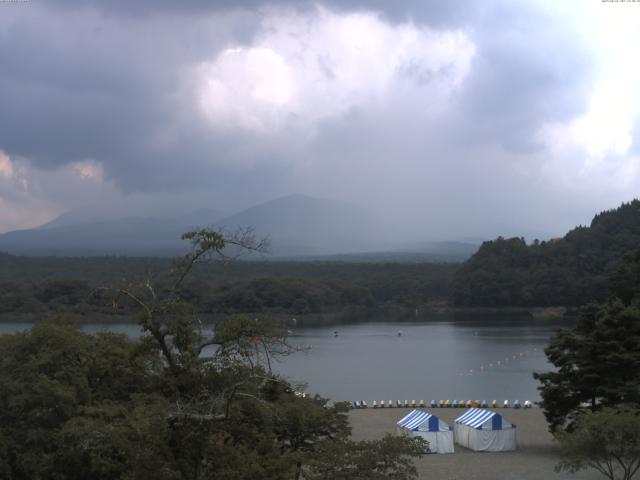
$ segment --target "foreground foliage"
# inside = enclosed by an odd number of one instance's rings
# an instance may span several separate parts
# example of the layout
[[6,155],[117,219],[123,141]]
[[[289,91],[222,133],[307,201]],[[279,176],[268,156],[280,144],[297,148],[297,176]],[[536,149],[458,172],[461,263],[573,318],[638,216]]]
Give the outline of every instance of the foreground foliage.
[[640,271],[640,257],[631,258],[613,275],[611,283],[611,298],[604,304],[588,306],[584,308],[575,328],[559,330],[551,339],[545,352],[550,362],[556,367],[556,371],[534,374],[541,384],[542,406],[552,431],[570,428],[582,409],[581,405],[588,405],[594,411],[604,406],[611,406],[624,403],[640,405],[640,294],[640,277],[634,273]]
[[611,480],[631,480],[637,473],[640,468],[640,410],[636,407],[620,406],[615,408],[605,408],[597,412],[588,411],[582,414],[576,422],[574,431],[558,433],[557,437],[562,447],[563,458],[556,470],[564,470],[574,473],[580,470],[590,468],[595,469]]
[[585,306],[575,329],[560,329],[551,339],[545,353],[557,370],[533,375],[541,382],[542,406],[552,432],[561,445],[563,457],[557,469],[572,472],[589,468],[595,469],[611,480],[630,480],[640,469],[640,254],[625,259],[625,263],[610,277],[611,296],[606,303]]
[[39,324],[28,332],[0,336],[0,477],[13,480],[66,479],[214,479],[391,478],[399,480],[415,478],[417,472],[410,459],[421,454],[425,446],[409,438],[388,438],[375,442],[351,442],[346,404],[332,404],[319,396],[304,397],[271,370],[272,359],[292,352],[284,334],[270,324],[245,315],[231,316],[207,332],[199,321],[196,312],[181,293],[181,287],[194,267],[211,255],[226,255],[231,247],[254,249],[263,248],[247,232],[229,238],[209,229],[184,234],[194,248],[171,272],[172,281],[158,289],[148,280],[99,289],[99,293],[112,295],[114,304],[127,300],[136,312],[143,333],[139,342],[112,333],[87,334],[65,321]]
[[583,312],[577,326],[573,329],[563,329],[554,335],[545,351],[549,360],[558,370],[534,375],[541,383],[542,406],[545,410],[545,415],[553,430],[570,426],[580,411],[580,405],[586,403],[594,410],[601,406],[614,405],[621,403],[640,403],[640,310],[636,305],[626,306],[617,298],[601,306],[590,305]]

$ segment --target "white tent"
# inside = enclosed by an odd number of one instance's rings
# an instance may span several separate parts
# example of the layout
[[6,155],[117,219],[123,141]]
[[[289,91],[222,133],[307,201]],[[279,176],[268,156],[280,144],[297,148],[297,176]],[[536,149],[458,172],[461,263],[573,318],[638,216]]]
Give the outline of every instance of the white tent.
[[397,422],[397,427],[398,433],[415,437],[421,437],[429,443],[430,452],[435,453],[454,453],[453,436],[453,430],[449,425],[435,416],[425,411],[414,410]]
[[495,452],[516,450],[516,426],[504,420],[502,416],[495,411],[491,410],[476,408],[472,408],[459,417],[455,419],[454,430],[455,440],[458,444],[475,451],[486,451]]

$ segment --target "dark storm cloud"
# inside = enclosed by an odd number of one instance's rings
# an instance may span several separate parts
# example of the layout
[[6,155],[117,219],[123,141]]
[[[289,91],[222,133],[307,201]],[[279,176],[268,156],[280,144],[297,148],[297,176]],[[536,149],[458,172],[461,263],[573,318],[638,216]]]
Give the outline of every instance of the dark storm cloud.
[[[463,187],[466,195],[448,199],[448,207],[428,217],[434,222],[446,223],[449,211],[463,215],[471,200],[478,215],[510,198],[528,208],[548,192],[522,193],[527,180],[514,181],[503,191],[492,188],[508,179],[512,160],[494,160],[495,151],[485,146],[494,145],[517,155],[539,151],[537,132],[543,124],[566,121],[585,111],[593,67],[590,54],[583,41],[561,17],[549,14],[537,4],[503,0],[447,2],[443,1],[329,0],[320,3],[336,13],[377,12],[389,25],[409,24],[439,32],[460,30],[475,48],[468,73],[437,120],[423,118],[421,110],[431,106],[391,99],[382,114],[365,106],[317,122],[309,136],[314,140],[296,148],[297,132],[260,136],[231,126],[209,125],[197,109],[197,88],[189,77],[196,64],[213,61],[225,47],[252,44],[263,32],[262,20],[274,6],[309,16],[316,15],[316,2],[291,0],[189,1],[172,0],[100,1],[63,0],[10,7],[0,3],[0,149],[12,157],[24,158],[39,168],[52,170],[72,162],[93,159],[102,164],[107,179],[123,192],[156,192],[215,191],[219,197],[247,205],[277,195],[303,189],[322,196],[367,194],[363,202],[376,197],[376,185],[388,195],[397,211],[405,204],[432,204],[448,195],[453,182]],[[398,73],[427,90],[437,76],[446,77],[446,72],[422,70],[416,66]],[[332,66],[318,58],[327,82],[333,81]],[[306,177],[297,164],[311,165]],[[370,158],[377,158],[377,170],[370,170]]]
[[[0,31],[0,56],[3,66],[0,76],[0,103],[10,115],[0,116],[0,146],[10,153],[25,156],[48,168],[87,157],[106,162],[108,174],[127,183],[136,182],[135,166],[156,163],[164,155],[147,148],[146,141],[158,131],[171,126],[174,106],[167,100],[180,80],[175,74],[191,63],[213,57],[223,41],[196,24],[194,33],[191,17],[201,14],[243,8],[248,10],[270,4],[265,1],[218,2],[140,1],[80,2],[71,0],[46,4],[51,12],[26,13]],[[473,38],[478,45],[473,70],[460,101],[461,107],[451,127],[458,137],[464,131],[469,139],[486,139],[488,134],[505,143],[527,145],[530,141],[532,127],[553,117],[565,118],[579,107],[582,99],[574,94],[576,80],[584,69],[579,60],[556,58],[556,68],[544,61],[547,53],[553,54],[559,35],[557,26],[544,25],[545,21],[519,9],[507,8],[503,2],[486,2],[482,8],[475,2],[398,2],[329,1],[331,6],[345,10],[381,10],[390,18],[458,27],[475,22]],[[220,146],[205,136],[196,139],[191,132],[179,132],[180,136],[189,137],[164,164],[170,164],[181,151],[181,157],[208,152],[224,152],[225,139]],[[172,21],[104,20],[95,11],[117,15],[167,14],[180,13],[185,16]],[[231,26],[225,30],[227,43],[249,38],[256,30],[255,18],[244,15],[245,31],[239,33]],[[542,28],[551,38],[544,41],[551,51],[532,56],[531,35]],[[275,3],[302,5],[304,3],[280,1]],[[124,167],[127,171],[126,179],[120,172]],[[61,15],[59,5],[68,9]],[[52,22],[50,15],[62,17]]]
[[[275,5],[305,10],[312,9],[317,2],[313,0],[195,0],[188,1],[170,0],[113,0],[106,2],[98,0],[60,0],[51,5],[54,9],[65,8],[73,10],[91,8],[106,14],[120,16],[145,16],[169,14],[174,15],[193,15],[238,9],[253,10]],[[438,0],[400,0],[396,1],[380,0],[329,0],[322,3],[340,11],[375,11],[383,13],[387,18],[397,21],[405,21],[411,19],[436,25],[446,25],[474,18],[482,8],[480,2],[469,0],[459,0],[455,2],[445,2]]]
[[[162,20],[150,23],[132,19],[122,20],[104,19],[91,10],[48,12],[35,7],[12,13],[0,20],[0,104],[4,113],[0,116],[0,148],[13,156],[25,157],[42,168],[53,168],[70,162],[92,158],[104,163],[108,174],[128,190],[145,190],[165,185],[161,178],[166,174],[176,180],[175,171],[185,171],[184,167],[166,168],[189,160],[189,155],[211,148],[210,152],[218,151],[207,136],[193,137],[197,127],[174,133],[185,140],[175,151],[152,148],[153,138],[165,131],[174,129],[175,117],[180,108],[175,98],[182,81],[181,73],[193,64],[209,58],[230,41],[236,41],[234,33],[235,25],[218,25],[217,29],[196,19]],[[247,17],[239,16],[240,24]]]
[[[215,189],[237,193],[237,184],[242,182],[248,192],[253,191],[251,180],[261,187],[261,195],[276,194],[286,176],[265,145],[258,142],[251,158],[233,153],[238,143],[246,150],[253,140],[231,132],[220,134],[202,125],[198,115],[180,104],[182,73],[196,63],[214,58],[222,46],[246,42],[256,29],[257,17],[239,13],[225,26],[226,17],[215,19],[215,24],[189,16],[199,8],[211,10],[207,2],[182,9],[183,2],[154,3],[159,11],[179,9],[186,16],[150,22],[139,18],[105,19],[83,3],[66,2],[67,10],[62,12],[48,3],[49,11],[35,7],[11,13],[0,22],[0,57],[3,67],[0,71],[0,148],[12,156],[24,157],[40,168],[53,169],[68,163],[91,158],[103,163],[107,175],[124,191],[181,191],[187,189]],[[133,12],[143,13],[152,3],[108,2],[109,12],[126,13],[134,3]],[[156,137],[174,137],[168,145],[154,146]],[[106,7],[101,1],[95,6]]]

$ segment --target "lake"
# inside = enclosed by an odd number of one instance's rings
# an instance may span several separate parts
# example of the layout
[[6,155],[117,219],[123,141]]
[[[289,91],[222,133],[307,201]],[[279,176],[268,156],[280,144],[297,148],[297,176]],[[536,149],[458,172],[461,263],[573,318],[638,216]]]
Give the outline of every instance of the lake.
[[[437,320],[407,323],[365,323],[318,328],[294,329],[290,340],[294,345],[309,346],[308,350],[296,353],[275,364],[274,368],[293,382],[307,382],[307,393],[317,393],[338,400],[380,400],[499,399],[538,400],[537,383],[532,377],[533,371],[545,371],[550,369],[543,351],[555,326],[572,326],[565,321],[482,316],[467,320]],[[108,330],[124,333],[134,338],[140,336],[140,327],[132,324],[87,324],[84,328],[89,332]],[[28,323],[2,323],[0,332],[13,332],[30,328]]]
[[292,380],[305,380],[309,386],[307,391],[342,400],[380,400],[483,399],[538,400],[537,383],[532,377],[533,371],[548,371],[551,367],[543,352],[555,326],[573,326],[563,320],[515,319],[491,319],[484,318],[465,321],[433,321],[417,323],[374,323],[299,330],[294,330],[292,342],[302,345],[310,345],[310,351],[296,354],[276,366],[277,370]]

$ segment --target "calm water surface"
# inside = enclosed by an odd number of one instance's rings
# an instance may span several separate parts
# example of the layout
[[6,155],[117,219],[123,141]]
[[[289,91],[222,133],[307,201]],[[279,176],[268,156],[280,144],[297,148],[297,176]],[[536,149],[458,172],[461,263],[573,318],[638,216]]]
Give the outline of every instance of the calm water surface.
[[[550,369],[543,352],[554,327],[572,325],[560,320],[477,318],[465,321],[434,321],[410,323],[371,323],[322,328],[294,329],[291,338],[293,344],[310,347],[305,351],[296,353],[276,364],[274,368],[293,382],[307,382],[307,391],[340,400],[364,399],[369,402],[373,400],[422,399],[503,399],[538,400],[539,396],[531,373]],[[140,336],[140,327],[130,324],[88,324],[83,328],[90,333],[109,330],[126,334],[134,338]],[[7,333],[31,328],[27,323],[0,323],[0,332]]]
[[572,326],[562,321],[545,321],[529,319],[520,319],[457,321],[438,321],[419,323],[373,323],[317,329],[294,330],[292,340],[298,344],[311,346],[307,352],[296,354],[277,365],[276,369],[291,380],[308,382],[308,392],[316,392],[334,399],[394,400],[431,399],[503,399],[538,400],[537,383],[532,377],[533,371],[546,371],[550,369],[543,351],[555,326]]

